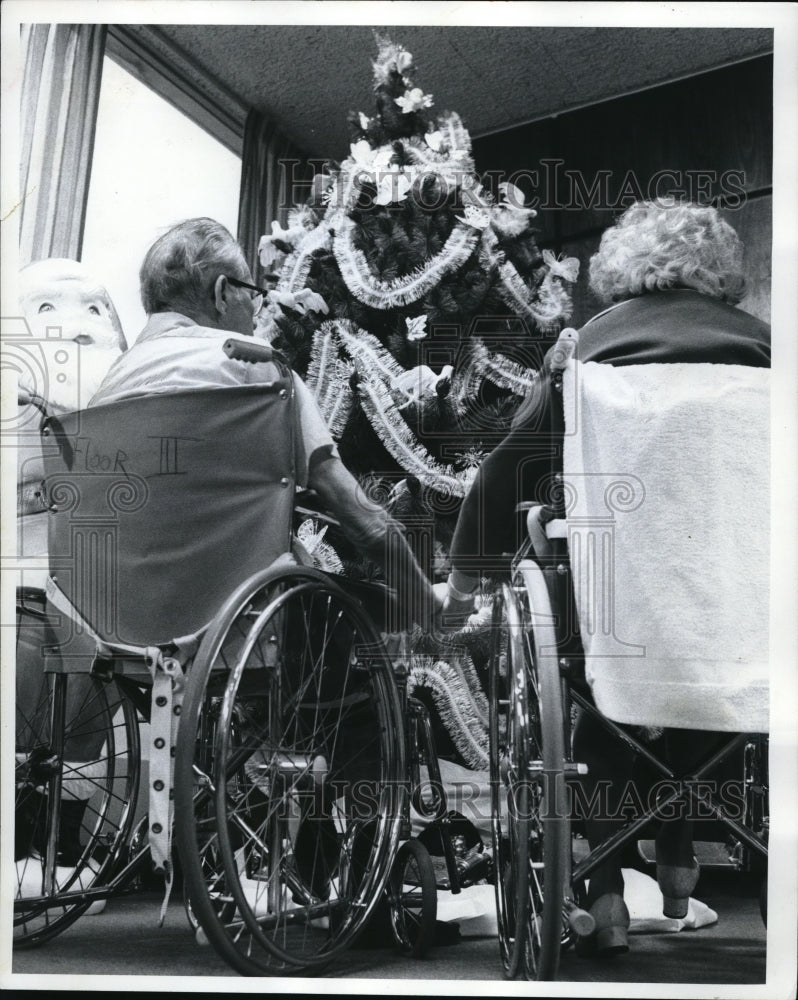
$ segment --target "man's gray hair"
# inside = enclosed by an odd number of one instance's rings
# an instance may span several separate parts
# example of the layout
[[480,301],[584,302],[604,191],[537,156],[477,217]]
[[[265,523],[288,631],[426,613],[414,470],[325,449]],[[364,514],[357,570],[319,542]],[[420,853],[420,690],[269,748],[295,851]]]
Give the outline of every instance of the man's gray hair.
[[738,303],[746,291],[742,264],[743,246],[735,231],[713,207],[679,202],[670,197],[654,201],[635,203],[603,234],[598,252],[590,259],[590,286],[603,301],[619,301],[651,291],[676,287],[686,287],[733,304]]
[[212,284],[219,274],[250,281],[248,267],[240,246],[229,231],[219,223],[209,218],[195,218],[179,223],[158,239],[148,250],[140,270],[140,287],[142,303],[147,314],[166,311],[180,311],[176,307],[201,300],[210,293]]

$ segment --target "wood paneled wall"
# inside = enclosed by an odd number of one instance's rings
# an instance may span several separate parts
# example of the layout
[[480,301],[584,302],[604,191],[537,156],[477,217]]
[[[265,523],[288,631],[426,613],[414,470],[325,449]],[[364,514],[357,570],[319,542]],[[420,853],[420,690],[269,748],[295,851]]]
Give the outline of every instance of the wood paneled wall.
[[674,193],[692,200],[716,203],[744,242],[750,291],[740,306],[769,322],[772,230],[772,57],[767,56],[474,140],[473,148],[476,165],[494,192],[502,179],[515,182],[538,209],[540,244],[581,259],[580,279],[574,290],[573,325],[580,326],[601,307],[587,287],[587,264],[599,241],[601,233],[634,199]]

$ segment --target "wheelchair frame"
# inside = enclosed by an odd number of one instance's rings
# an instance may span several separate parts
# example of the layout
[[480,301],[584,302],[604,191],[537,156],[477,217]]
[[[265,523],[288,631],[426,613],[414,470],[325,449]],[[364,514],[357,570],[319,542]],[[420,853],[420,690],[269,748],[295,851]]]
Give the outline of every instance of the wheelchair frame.
[[[490,761],[492,826],[500,952],[505,976],[514,979],[521,970],[528,980],[555,980],[561,949],[594,932],[594,918],[579,906],[583,881],[609,858],[634,841],[651,822],[664,817],[677,800],[696,803],[729,830],[733,839],[732,863],[741,868],[743,851],[767,858],[767,787],[761,784],[761,734],[731,734],[724,747],[708,755],[690,774],[678,775],[629,732],[602,714],[579,687],[582,662],[567,633],[565,603],[571,578],[566,539],[549,539],[538,516],[543,509],[524,503],[518,508],[528,510],[528,537],[512,561],[511,577],[494,604],[490,688]],[[571,719],[574,708],[588,713],[649,763],[673,787],[655,803],[574,864],[567,785],[587,773],[587,766],[574,759],[571,747]],[[743,818],[760,826],[761,834],[725,813],[711,794],[700,786],[701,779],[743,747],[746,794]],[[562,332],[551,366],[552,402],[550,413],[554,432],[565,430],[561,402],[562,371],[577,346],[574,331]],[[766,875],[759,908],[766,923]],[[555,482],[562,483],[562,473],[555,472]]]
[[[434,941],[437,889],[432,861],[426,848],[411,836],[410,803],[424,819],[438,820],[446,831],[448,816],[428,713],[424,705],[407,695],[407,658],[394,662],[362,608],[324,573],[303,567],[269,568],[245,583],[220,611],[187,672],[187,690],[179,729],[175,773],[175,836],[184,879],[184,895],[188,918],[200,943],[209,942],[242,975],[289,974],[319,971],[355,941],[382,898],[386,903],[395,945],[405,953],[420,958]],[[247,824],[228,802],[231,779],[243,780],[245,764],[218,761],[225,744],[222,718],[230,719],[237,702],[229,680],[219,687],[211,651],[236,611],[268,583],[278,596],[258,615],[260,630],[274,620],[274,611],[301,595],[310,600],[335,595],[337,616],[348,613],[357,619],[366,639],[360,651],[381,678],[380,723],[393,759],[389,764],[378,817],[379,831],[369,857],[369,880],[349,903],[314,896],[297,876],[285,851],[280,856],[285,875],[272,884],[268,907],[247,899],[233,873],[240,864],[229,844],[213,871],[207,865],[209,843],[202,844],[199,829],[209,818],[214,827],[207,841],[218,840],[226,808],[241,829]],[[137,877],[151,864],[146,815],[133,829],[140,774],[139,719],[149,721],[149,685],[105,664],[103,674],[45,674],[50,717],[36,748],[37,768],[24,766],[17,792],[18,804],[35,789],[45,793],[47,844],[40,872],[41,892],[14,901],[15,947],[39,946],[64,931],[94,903],[131,892]],[[70,731],[66,713],[67,689],[77,676],[84,677],[107,732],[105,757],[112,765],[104,777],[92,780],[101,803],[92,807],[93,819],[84,825],[82,856],[66,883],[56,880],[61,791],[65,780],[64,745]],[[313,761],[308,755],[283,753],[281,780],[292,786],[281,801],[312,797]],[[460,872],[450,839],[442,838],[451,890],[460,891]],[[289,839],[289,816],[278,815],[271,831],[272,841]],[[351,865],[355,845],[351,828],[336,866]],[[422,799],[420,765],[427,765],[432,801]],[[302,927],[303,941],[293,946],[286,938],[288,925]],[[110,829],[108,814],[113,802],[123,811]],[[343,913],[344,930],[334,926],[334,912]],[[115,748],[123,731],[127,748],[120,754]],[[246,656],[231,666],[241,676]],[[198,764],[201,754],[212,762],[204,771]],[[121,777],[126,781],[123,791],[113,789]],[[285,906],[286,889],[296,897]],[[273,929],[270,939],[262,931],[268,924]],[[72,777],[78,777],[79,766],[72,765]],[[262,848],[263,838],[252,836]],[[101,851],[101,865],[93,864]]]
[[[204,631],[196,653],[185,666],[186,690],[174,754],[175,837],[183,871],[186,912],[200,942],[210,941],[233,968],[245,975],[317,973],[355,941],[382,898],[387,903],[394,940],[402,952],[421,957],[434,940],[437,894],[433,865],[425,846],[411,838],[410,802],[424,819],[437,819],[446,832],[448,815],[427,709],[407,694],[408,661],[403,649],[394,664],[376,626],[360,604],[329,573],[285,562],[254,574],[230,596]],[[26,747],[17,753],[17,821],[19,834],[26,802],[36,801],[39,847],[28,874],[19,875],[14,908],[14,947],[38,946],[60,933],[96,902],[127,892],[151,858],[145,816],[133,830],[140,775],[139,720],[150,721],[151,680],[143,666],[147,650],[108,644],[89,671],[55,667],[45,675],[36,718],[27,721]],[[349,709],[369,715],[379,752],[379,807],[371,817],[377,829],[339,817],[331,859],[320,857],[314,843],[310,869],[300,873],[293,842],[305,817],[296,815],[299,799],[329,810],[325,785],[341,720]],[[69,765],[64,754],[72,720],[66,716],[70,684],[90,691],[105,737],[100,776],[87,776],[96,763]],[[89,822],[83,822],[77,864],[58,866],[64,782],[86,780],[93,788]],[[309,705],[290,686],[297,679],[281,666],[293,657],[307,691],[320,693],[329,659],[344,664],[344,690]],[[270,706],[257,745],[242,744],[252,704]],[[305,651],[298,660],[285,625],[292,613],[304,622]],[[442,838],[451,891],[460,891],[461,874],[449,837]],[[303,744],[301,753],[269,740],[280,725]],[[425,805],[419,789],[421,763],[427,764],[433,796]],[[294,717],[313,709],[304,729],[280,707],[283,696]],[[251,815],[265,808],[264,835],[259,835]],[[247,896],[253,882],[268,884],[266,895]],[[308,621],[319,613],[320,650]],[[35,404],[47,418],[46,402],[37,396],[20,401]],[[247,772],[247,764],[260,753],[255,776]],[[241,804],[259,797],[260,801],[247,812]]]

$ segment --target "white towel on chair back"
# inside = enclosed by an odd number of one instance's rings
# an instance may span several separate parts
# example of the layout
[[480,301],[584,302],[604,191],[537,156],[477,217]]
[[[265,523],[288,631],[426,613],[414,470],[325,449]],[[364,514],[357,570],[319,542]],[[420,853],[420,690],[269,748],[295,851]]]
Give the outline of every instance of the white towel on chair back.
[[569,544],[577,609],[586,657],[586,673],[598,708],[612,720],[630,724],[725,731],[768,731],[769,547],[769,369],[709,364],[655,364],[615,367],[606,364],[570,362],[564,378],[565,437],[564,460]]

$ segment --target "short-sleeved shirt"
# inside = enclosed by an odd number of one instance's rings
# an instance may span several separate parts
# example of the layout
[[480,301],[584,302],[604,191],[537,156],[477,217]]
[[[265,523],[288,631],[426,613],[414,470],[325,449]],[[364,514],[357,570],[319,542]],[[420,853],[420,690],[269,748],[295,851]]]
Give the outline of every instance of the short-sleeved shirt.
[[[114,363],[89,406],[104,405],[140,396],[200,388],[221,388],[270,382],[278,376],[277,367],[271,362],[251,363],[230,359],[221,348],[231,332],[196,325],[190,318],[175,312],[154,313],[133,346]],[[320,461],[338,454],[334,441],[311,392],[299,376],[294,373],[297,454],[296,459],[297,485],[307,486],[311,468]]]

